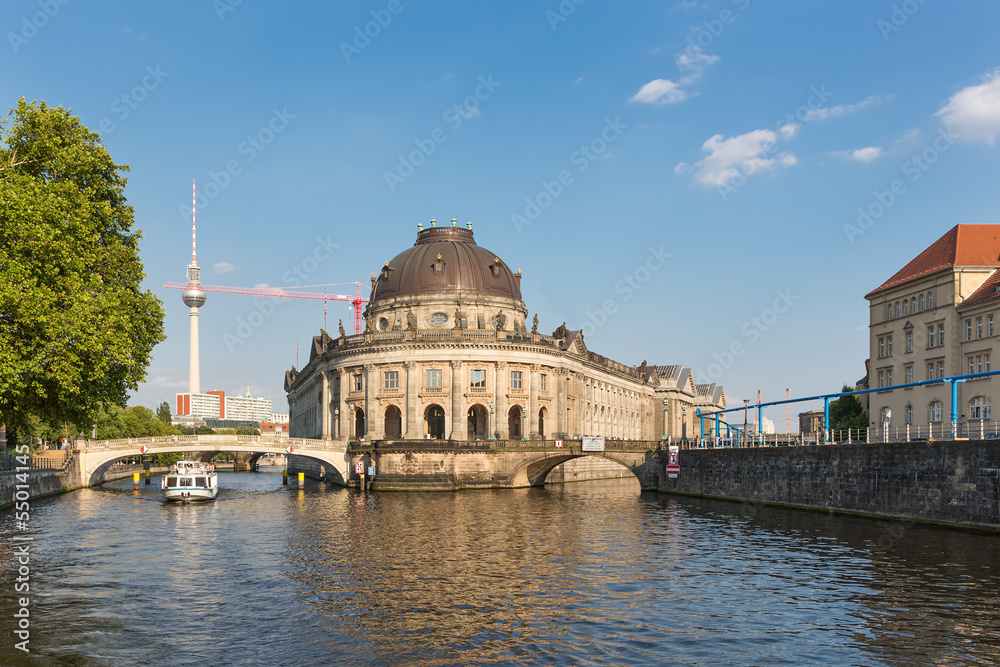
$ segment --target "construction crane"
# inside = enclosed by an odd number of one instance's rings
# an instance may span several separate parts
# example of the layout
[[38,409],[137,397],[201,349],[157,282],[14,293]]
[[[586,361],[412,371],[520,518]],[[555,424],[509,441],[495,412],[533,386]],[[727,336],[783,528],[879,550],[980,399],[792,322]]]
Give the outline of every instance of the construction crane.
[[[199,289],[208,292],[215,292],[286,298],[316,299],[324,301],[324,318],[326,313],[326,302],[331,300],[338,301],[345,301],[353,304],[354,334],[362,334],[363,322],[363,304],[367,303],[368,299],[362,297],[360,281],[352,283],[340,283],[334,285],[355,285],[356,289],[355,295],[307,292],[296,289],[272,288],[253,288],[209,285],[200,285]],[[189,286],[185,283],[168,283],[163,287],[167,288],[184,290]]]

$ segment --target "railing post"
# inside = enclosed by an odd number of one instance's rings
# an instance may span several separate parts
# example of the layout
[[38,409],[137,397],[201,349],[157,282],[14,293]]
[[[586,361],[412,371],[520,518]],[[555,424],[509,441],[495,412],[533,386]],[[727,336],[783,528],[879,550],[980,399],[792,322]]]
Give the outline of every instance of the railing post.
[[824,397],[824,443],[829,443],[829,432],[830,428],[829,417],[829,396]]
[[953,441],[956,437],[957,433],[957,380],[951,380],[951,437]]

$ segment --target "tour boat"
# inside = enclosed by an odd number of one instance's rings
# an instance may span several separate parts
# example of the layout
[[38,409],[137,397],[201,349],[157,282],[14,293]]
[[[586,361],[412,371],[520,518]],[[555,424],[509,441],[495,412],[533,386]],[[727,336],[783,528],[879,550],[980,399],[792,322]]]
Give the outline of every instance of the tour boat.
[[182,460],[173,465],[169,473],[164,475],[162,479],[162,491],[166,500],[186,502],[210,500],[216,498],[218,491],[217,475],[213,465],[195,461]]

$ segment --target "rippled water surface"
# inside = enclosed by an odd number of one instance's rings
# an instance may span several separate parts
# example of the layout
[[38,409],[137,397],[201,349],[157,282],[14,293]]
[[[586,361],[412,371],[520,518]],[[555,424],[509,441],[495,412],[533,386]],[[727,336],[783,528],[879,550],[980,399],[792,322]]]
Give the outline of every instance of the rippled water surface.
[[166,504],[154,485],[134,493],[128,481],[32,502],[31,657],[13,649],[14,576],[11,516],[0,520],[3,583],[0,598],[1,655],[5,664],[116,665],[146,664],[549,665],[661,664],[720,665],[984,665],[1000,663],[1000,537],[723,502],[640,494],[635,480],[582,483],[528,490],[449,493],[359,493],[308,482],[305,491],[281,486],[279,473],[220,474],[220,498],[206,505]]

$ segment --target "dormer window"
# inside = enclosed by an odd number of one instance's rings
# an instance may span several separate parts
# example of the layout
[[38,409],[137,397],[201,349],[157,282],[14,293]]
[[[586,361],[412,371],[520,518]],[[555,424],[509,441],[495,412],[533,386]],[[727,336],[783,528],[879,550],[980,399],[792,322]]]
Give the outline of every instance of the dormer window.
[[490,267],[492,271],[494,276],[499,277],[500,275],[500,262],[499,258],[495,256],[494,259],[494,263]]
[[380,276],[382,280],[389,280],[395,270],[389,266],[388,262],[386,262],[381,272],[381,276]]
[[444,264],[441,254],[438,253],[434,263],[432,264],[432,268],[435,274],[443,274]]

